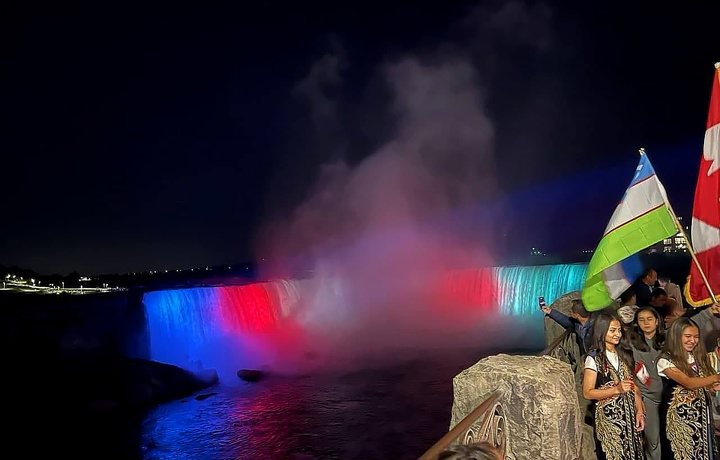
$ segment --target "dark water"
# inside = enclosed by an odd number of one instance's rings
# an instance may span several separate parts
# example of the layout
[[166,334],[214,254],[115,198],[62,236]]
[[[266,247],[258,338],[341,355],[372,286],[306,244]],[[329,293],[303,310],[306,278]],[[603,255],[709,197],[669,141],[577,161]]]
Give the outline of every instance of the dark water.
[[448,431],[452,402],[452,377],[493,351],[465,348],[421,353],[403,357],[387,357],[392,361],[355,371],[331,372],[307,376],[271,376],[254,384],[237,381],[223,382],[196,395],[216,394],[201,400],[192,397],[167,403],[142,414],[120,414],[110,411],[79,419],[63,414],[27,420],[23,432],[30,437],[22,440],[22,450],[28,457],[41,452],[78,458],[196,459],[416,459]]
[[269,379],[254,384],[238,383],[219,386],[209,391],[219,393],[202,401],[191,399],[166,404],[152,411],[144,421],[142,441],[147,459],[280,459],[297,458],[320,459],[416,459],[448,430],[452,401],[452,378],[460,371],[480,359],[478,350],[465,349],[433,353],[362,371]]

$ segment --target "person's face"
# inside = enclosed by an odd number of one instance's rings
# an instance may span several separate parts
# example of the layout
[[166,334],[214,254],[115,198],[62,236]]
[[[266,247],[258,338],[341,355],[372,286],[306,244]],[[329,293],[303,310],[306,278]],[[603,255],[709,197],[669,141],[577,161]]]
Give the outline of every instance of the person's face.
[[620,339],[622,335],[622,329],[621,325],[619,321],[614,318],[610,323],[605,339],[606,344],[612,344],[613,346],[619,344]]
[[651,270],[646,277],[646,284],[650,285],[654,285],[656,283],[657,279],[657,273],[655,270]]
[[687,326],[682,332],[681,340],[684,350],[688,352],[692,352],[697,345],[699,341],[699,332],[697,327],[693,326]]
[[645,334],[654,334],[657,330],[658,322],[655,316],[652,312],[648,311],[641,311],[638,315],[637,321],[640,328]]
[[665,295],[661,295],[659,296],[651,299],[650,305],[657,307],[664,307],[667,300],[667,296]]

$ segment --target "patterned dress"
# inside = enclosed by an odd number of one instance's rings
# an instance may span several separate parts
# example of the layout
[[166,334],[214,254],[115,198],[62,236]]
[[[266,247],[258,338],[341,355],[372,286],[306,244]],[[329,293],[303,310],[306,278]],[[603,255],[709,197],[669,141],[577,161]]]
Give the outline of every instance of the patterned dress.
[[[716,458],[714,453],[716,448],[714,441],[713,422],[709,392],[704,388],[688,390],[673,380],[668,378],[661,372],[663,383],[663,403],[661,407],[661,417],[665,416],[666,424],[666,436],[664,450],[671,450],[675,460],[712,460]],[[691,367],[696,377],[705,377],[701,368],[692,362]],[[657,364],[660,371],[662,359]]]
[[[636,419],[635,400],[634,392],[627,392],[604,399],[596,402],[595,413],[596,454],[599,460],[645,460],[645,455],[643,449],[641,435],[635,428]],[[605,363],[602,367],[595,350],[588,355],[594,360],[597,375],[595,389],[605,389],[617,386],[625,379],[634,377],[627,365],[621,359],[617,370],[606,358]]]

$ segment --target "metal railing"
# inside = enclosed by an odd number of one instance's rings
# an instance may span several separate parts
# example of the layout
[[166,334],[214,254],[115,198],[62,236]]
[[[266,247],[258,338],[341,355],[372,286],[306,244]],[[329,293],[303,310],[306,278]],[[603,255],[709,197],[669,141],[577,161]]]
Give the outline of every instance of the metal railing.
[[462,444],[466,445],[481,442],[488,442],[497,448],[504,458],[506,453],[507,441],[507,432],[505,421],[504,410],[500,401],[503,394],[499,389],[492,393],[469,414],[463,419],[418,459],[421,460],[432,460],[451,445]]
[[559,336],[547,347],[541,352],[540,351],[540,356],[552,356],[553,353],[562,346],[565,342],[574,332],[570,329],[566,329],[564,333]]
[[581,359],[583,354],[579,345],[577,333],[571,329],[567,329],[564,333],[555,339],[540,355],[550,356],[564,362],[569,363],[576,378],[576,384],[582,373]]

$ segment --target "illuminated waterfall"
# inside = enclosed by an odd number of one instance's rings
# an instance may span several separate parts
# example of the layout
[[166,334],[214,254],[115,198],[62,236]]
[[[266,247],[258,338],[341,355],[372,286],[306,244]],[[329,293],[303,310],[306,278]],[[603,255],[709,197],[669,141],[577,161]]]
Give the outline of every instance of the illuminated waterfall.
[[203,363],[208,366],[215,357],[215,351],[220,350],[230,353],[234,350],[247,350],[249,342],[242,338],[274,331],[281,319],[287,317],[301,298],[302,281],[280,281],[238,286],[204,287],[149,292],[144,294],[143,301],[146,309],[152,359],[186,367],[196,367]]
[[465,302],[487,311],[511,316],[538,314],[538,296],[544,296],[548,305],[564,294],[582,288],[587,268],[587,264],[563,264],[560,265],[496,267],[457,271],[449,273],[443,285],[443,292],[445,297],[455,302]]
[[[321,283],[328,284],[328,280],[283,280],[242,286],[204,287],[149,292],[144,295],[143,302],[146,308],[152,359],[191,368],[201,362],[204,366],[217,368],[216,357],[236,353],[255,356],[261,353],[262,345],[251,341],[251,337],[261,337],[276,330],[283,325],[283,321],[299,312],[304,315],[301,304],[304,294],[309,297],[318,291],[308,289]],[[549,305],[563,294],[582,288],[587,267],[584,263],[523,267],[498,267],[450,272],[440,284],[440,301],[461,303],[494,315],[511,316],[540,315],[537,299],[543,295]],[[326,316],[335,310],[341,318],[342,306],[334,306],[344,297],[342,292],[334,292],[343,287],[343,283],[331,283],[332,299],[313,298],[313,302],[323,302],[329,304],[321,310]]]

